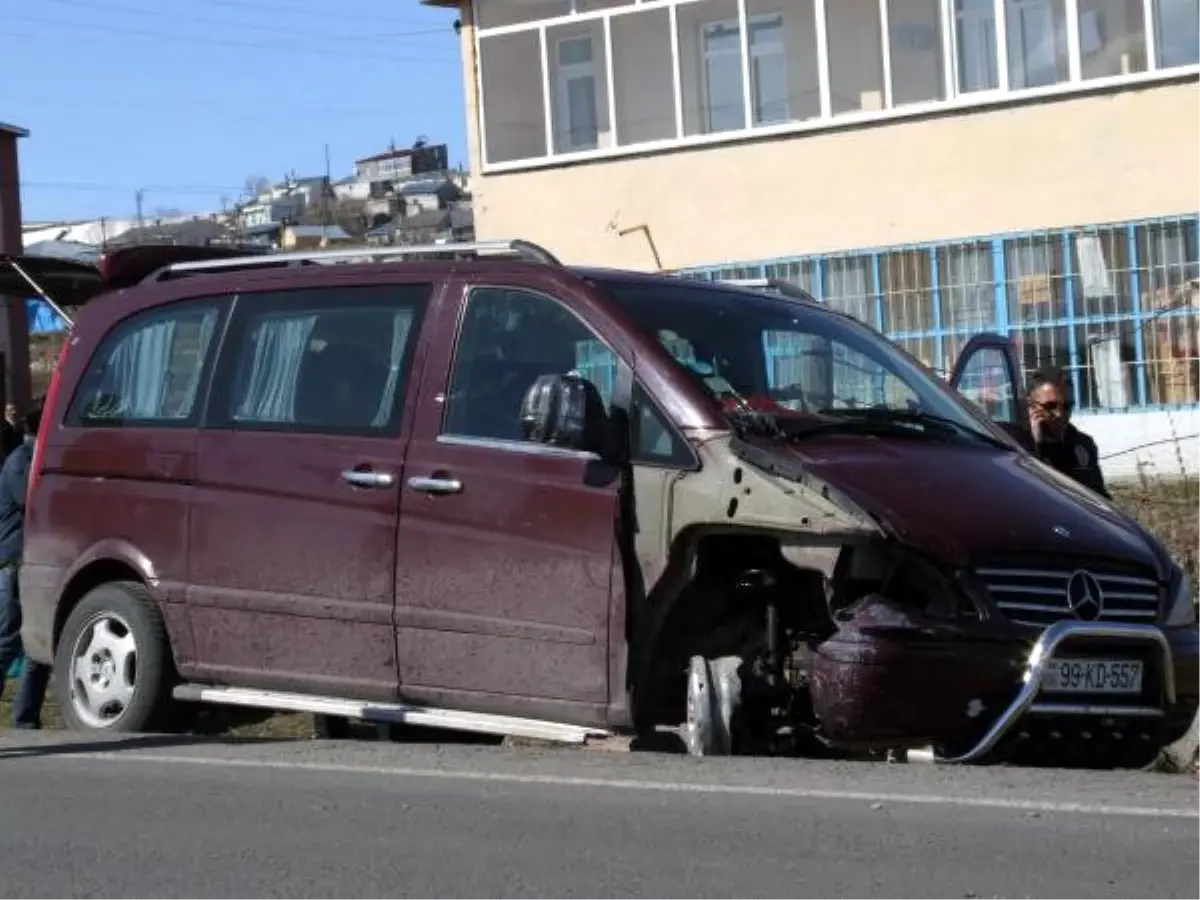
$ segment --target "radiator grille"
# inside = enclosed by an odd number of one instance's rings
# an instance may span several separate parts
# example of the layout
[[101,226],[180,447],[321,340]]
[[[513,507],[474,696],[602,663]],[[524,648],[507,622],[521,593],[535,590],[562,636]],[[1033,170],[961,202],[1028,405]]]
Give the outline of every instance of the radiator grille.
[[[1067,569],[995,567],[978,569],[978,573],[986,586],[994,604],[1010,621],[1031,626],[1044,627],[1064,619],[1087,618],[1094,621],[1151,624],[1157,620],[1160,606],[1160,589],[1154,579],[1096,569]],[[1083,572],[1095,579],[1102,596],[1097,611],[1087,610],[1085,615],[1076,615],[1068,598],[1068,584],[1075,572]]]

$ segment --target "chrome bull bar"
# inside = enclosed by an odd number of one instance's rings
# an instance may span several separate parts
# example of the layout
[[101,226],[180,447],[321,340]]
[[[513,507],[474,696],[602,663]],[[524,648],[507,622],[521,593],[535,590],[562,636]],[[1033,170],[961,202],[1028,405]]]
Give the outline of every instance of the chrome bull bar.
[[1110,638],[1154,644],[1159,650],[1163,699],[1166,706],[1174,705],[1176,698],[1174,663],[1170,645],[1161,629],[1152,625],[1071,621],[1059,621],[1047,627],[1030,650],[1023,685],[1017,696],[974,747],[959,756],[936,759],[943,763],[967,763],[977,761],[993,749],[1001,740],[1026,714],[1091,715],[1111,715],[1151,717],[1164,715],[1164,708],[1143,706],[1101,706],[1073,703],[1035,702],[1040,692],[1043,673],[1060,647],[1065,643],[1082,638]]

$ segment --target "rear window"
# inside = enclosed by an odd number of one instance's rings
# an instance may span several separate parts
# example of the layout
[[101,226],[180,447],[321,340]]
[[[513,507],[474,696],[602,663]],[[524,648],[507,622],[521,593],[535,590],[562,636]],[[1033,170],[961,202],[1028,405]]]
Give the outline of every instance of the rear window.
[[211,298],[158,308],[132,316],[117,325],[100,344],[85,371],[67,416],[68,424],[84,426],[154,425],[190,425],[196,422],[203,393],[201,386],[211,361],[218,326],[226,305],[225,298]]

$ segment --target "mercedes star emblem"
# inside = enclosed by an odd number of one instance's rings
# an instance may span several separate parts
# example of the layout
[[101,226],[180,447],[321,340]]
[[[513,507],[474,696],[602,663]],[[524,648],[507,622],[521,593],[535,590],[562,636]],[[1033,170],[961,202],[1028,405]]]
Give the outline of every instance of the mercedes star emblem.
[[1077,618],[1084,621],[1095,621],[1102,615],[1104,598],[1099,581],[1089,572],[1080,570],[1073,573],[1067,581],[1066,594],[1069,607]]

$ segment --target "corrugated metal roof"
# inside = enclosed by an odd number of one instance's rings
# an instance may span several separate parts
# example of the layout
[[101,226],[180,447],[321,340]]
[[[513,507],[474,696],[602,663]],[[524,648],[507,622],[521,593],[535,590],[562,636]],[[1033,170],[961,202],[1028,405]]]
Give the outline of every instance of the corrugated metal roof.
[[333,239],[348,239],[350,235],[344,229],[337,225],[294,225],[289,227],[291,234],[295,237],[327,237]]

